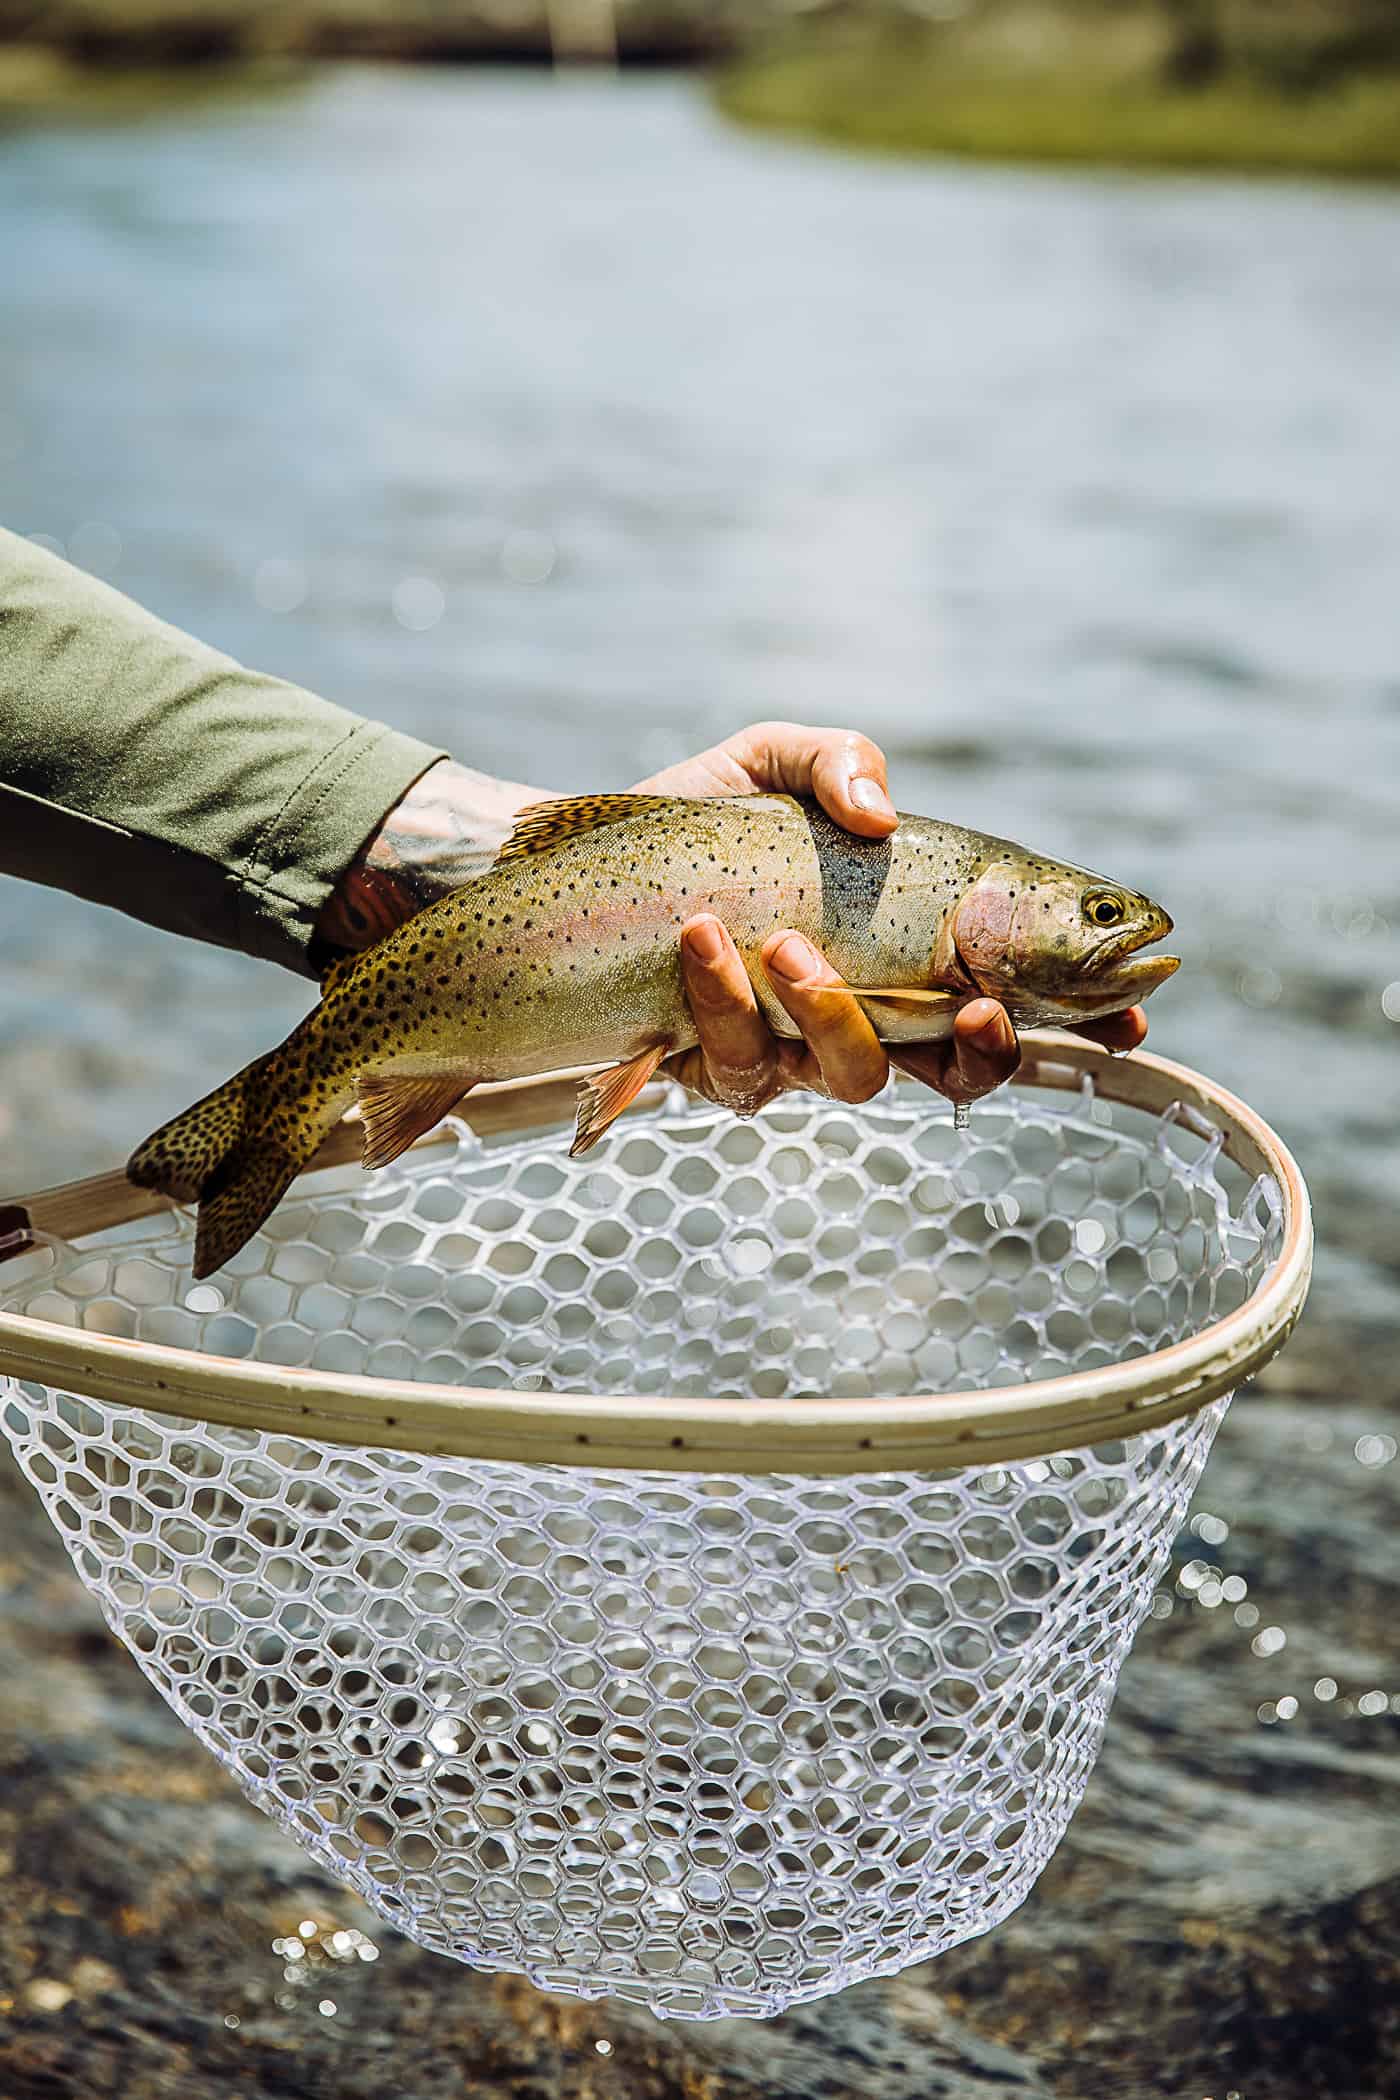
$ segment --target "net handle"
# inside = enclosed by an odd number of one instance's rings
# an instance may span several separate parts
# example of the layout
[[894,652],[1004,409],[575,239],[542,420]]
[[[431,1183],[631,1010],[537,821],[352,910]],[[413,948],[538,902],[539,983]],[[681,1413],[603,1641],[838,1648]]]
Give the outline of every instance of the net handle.
[[[1283,1235],[1279,1257],[1244,1305],[1185,1340],[1125,1363],[1011,1387],[893,1398],[791,1401],[620,1395],[568,1395],[437,1385],[281,1367],[80,1331],[0,1310],[0,1373],[98,1399],[175,1416],[346,1445],[597,1469],[820,1476],[933,1470],[1044,1456],[1141,1433],[1193,1413],[1258,1371],[1283,1345],[1302,1311],[1311,1274],[1312,1232],[1308,1194],[1295,1160],[1263,1119],[1225,1090],[1191,1069],[1143,1052],[1121,1060],[1078,1037],[1028,1035],[1016,1087],[1078,1092],[1090,1077],[1097,1097],[1158,1115],[1170,1108],[1252,1176],[1269,1175],[1282,1193]],[[0,1207],[0,1262],[47,1234],[72,1239],[170,1206],[114,1174],[68,1185]],[[540,1129],[573,1116],[572,1074],[481,1090],[469,1100],[466,1118],[482,1135]],[[359,1136],[351,1124],[333,1134],[309,1172],[357,1157]]]

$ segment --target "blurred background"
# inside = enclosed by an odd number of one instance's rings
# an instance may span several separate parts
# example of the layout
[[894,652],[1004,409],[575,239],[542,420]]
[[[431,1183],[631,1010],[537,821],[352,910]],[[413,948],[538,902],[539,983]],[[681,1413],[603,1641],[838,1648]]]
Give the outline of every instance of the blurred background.
[[[900,804],[1013,835],[1152,891],[1174,912],[1185,968],[1152,1005],[1153,1046],[1200,1065],[1271,1118],[1299,1154],[1318,1203],[1321,1254],[1311,1313],[1285,1356],[1236,1407],[1122,1690],[1089,1800],[1027,1908],[987,1942],[763,2028],[676,2029],[458,1971],[374,1929],[374,1965],[344,1935],[371,1928],[193,1749],[104,1634],[28,1493],[0,1471],[0,1868],[0,2094],[353,2095],[875,2099],[1374,2100],[1400,2091],[1400,1583],[1395,1412],[1400,1366],[1400,191],[1400,6],[1396,0],[908,0],[904,6],[541,0],[0,0],[0,516],[232,654],[439,742],[476,767],[565,789],[620,785],[764,715],[854,724],[886,746]],[[281,1035],[307,1006],[306,984],[58,896],[0,883],[0,1157],[5,1195],[115,1164],[152,1125]]]

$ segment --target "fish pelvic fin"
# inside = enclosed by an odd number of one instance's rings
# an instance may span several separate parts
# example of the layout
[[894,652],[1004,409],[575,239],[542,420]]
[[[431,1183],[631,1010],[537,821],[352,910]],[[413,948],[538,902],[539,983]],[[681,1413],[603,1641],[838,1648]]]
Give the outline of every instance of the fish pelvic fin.
[[125,1174],[134,1185],[158,1190],[178,1201],[199,1203],[193,1271],[196,1279],[207,1277],[233,1257],[262,1226],[292,1182],[308,1164],[344,1106],[324,1085],[308,1087],[297,1050],[307,1023],[284,1046],[256,1062],[152,1134],[130,1157]]
[[668,1041],[648,1046],[621,1064],[590,1076],[581,1082],[575,1136],[570,1148],[571,1156],[577,1157],[592,1147],[621,1113],[644,1089],[671,1048]]
[[389,1164],[432,1128],[462,1099],[475,1082],[456,1072],[415,1077],[384,1073],[362,1073],[357,1080],[357,1096],[364,1127],[363,1165],[369,1170]]
[[663,812],[683,798],[637,793],[597,793],[555,798],[526,806],[517,814],[512,832],[496,856],[495,865],[545,851],[573,837],[638,816]]

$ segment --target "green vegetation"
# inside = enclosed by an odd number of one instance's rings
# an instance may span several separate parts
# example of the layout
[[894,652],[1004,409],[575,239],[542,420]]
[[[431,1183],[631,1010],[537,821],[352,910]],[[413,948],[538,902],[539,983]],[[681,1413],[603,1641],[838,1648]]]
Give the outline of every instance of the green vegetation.
[[78,64],[64,54],[39,47],[0,46],[0,129],[27,121],[111,122],[148,117],[198,104],[231,104],[301,86],[306,70],[289,61],[224,63],[196,68],[135,66],[105,69]]
[[1007,160],[1308,174],[1375,180],[1400,179],[1400,54],[1371,46],[1310,47],[1305,40],[1235,49],[1199,36],[1200,10],[1164,6],[1097,10],[1002,5],[986,0],[979,11],[931,25],[888,24],[821,36],[754,54],[715,76],[719,106],[740,122],[864,149]]

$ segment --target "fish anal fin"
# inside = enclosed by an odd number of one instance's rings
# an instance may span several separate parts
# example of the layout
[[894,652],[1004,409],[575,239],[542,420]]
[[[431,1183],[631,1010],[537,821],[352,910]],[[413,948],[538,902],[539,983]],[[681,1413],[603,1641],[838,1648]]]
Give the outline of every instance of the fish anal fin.
[[357,1099],[364,1127],[363,1165],[375,1170],[392,1162],[432,1128],[466,1095],[474,1082],[457,1072],[409,1076],[385,1072],[360,1074],[357,1083]]
[[572,838],[635,817],[657,813],[671,806],[678,798],[640,793],[596,793],[557,798],[532,804],[517,813],[512,832],[496,856],[496,864],[542,852]]
[[670,1049],[670,1043],[664,1042],[648,1046],[623,1063],[593,1075],[581,1082],[575,1137],[570,1149],[572,1156],[578,1156],[590,1148],[645,1087]]

